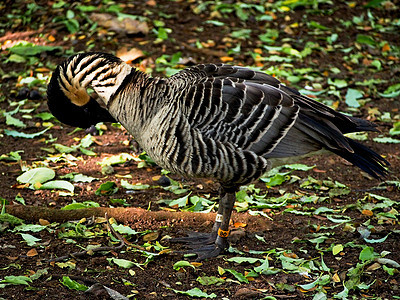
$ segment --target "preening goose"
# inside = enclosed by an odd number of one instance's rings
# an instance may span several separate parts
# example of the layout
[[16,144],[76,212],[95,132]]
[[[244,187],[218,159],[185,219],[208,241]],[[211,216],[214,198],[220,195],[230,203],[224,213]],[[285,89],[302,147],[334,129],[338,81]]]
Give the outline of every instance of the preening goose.
[[[188,177],[206,177],[213,178],[220,183],[225,195],[221,198],[215,223],[211,234],[197,234],[174,240],[191,244],[194,253],[198,254],[198,260],[216,256],[228,246],[229,223],[238,188],[255,180],[268,170],[271,166],[289,158],[294,159],[322,150],[337,154],[376,178],[386,176],[389,163],[377,153],[344,135],[346,133],[364,131],[376,131],[375,125],[368,121],[345,115],[309,98],[282,84],[272,76],[243,67],[220,64],[203,64],[185,69],[170,78],[154,78],[128,65],[113,55],[102,53],[75,54],[58,66],[52,76],[47,92],[49,109],[61,122],[71,125],[86,128],[99,122],[119,121],[156,163],[167,170]],[[90,86],[99,97],[102,106],[86,92]]]

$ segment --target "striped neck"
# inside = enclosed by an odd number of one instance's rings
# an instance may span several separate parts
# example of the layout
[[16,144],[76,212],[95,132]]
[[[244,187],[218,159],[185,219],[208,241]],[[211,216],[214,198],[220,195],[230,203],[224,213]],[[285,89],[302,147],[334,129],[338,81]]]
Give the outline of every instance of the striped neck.
[[61,90],[72,103],[78,106],[86,105],[89,102],[90,98],[86,90],[89,86],[93,88],[100,98],[106,105],[118,89],[126,76],[130,74],[133,69],[117,57],[101,53],[88,53],[86,54],[79,54],[72,57],[60,66],[60,74],[59,81]]

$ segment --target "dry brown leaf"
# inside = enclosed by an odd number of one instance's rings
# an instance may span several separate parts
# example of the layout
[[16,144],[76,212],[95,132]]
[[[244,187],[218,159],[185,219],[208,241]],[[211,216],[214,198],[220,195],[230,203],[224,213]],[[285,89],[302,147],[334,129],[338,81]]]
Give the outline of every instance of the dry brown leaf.
[[365,215],[369,216],[373,216],[373,212],[370,210],[364,209],[363,211],[362,209],[362,214]]
[[38,253],[36,249],[34,248],[30,250],[29,250],[26,255],[29,257],[32,257],[38,255]]
[[39,219],[39,224],[43,226],[46,226],[50,224],[50,222],[44,219]]
[[289,253],[285,252],[283,253],[285,257],[297,259],[299,257],[294,253]]
[[149,28],[146,22],[141,22],[137,20],[130,18],[124,18],[121,20],[118,18],[106,13],[93,13],[90,17],[91,20],[98,23],[98,25],[107,29],[110,31],[116,31],[114,32],[130,35],[140,34],[147,35],[149,31]]

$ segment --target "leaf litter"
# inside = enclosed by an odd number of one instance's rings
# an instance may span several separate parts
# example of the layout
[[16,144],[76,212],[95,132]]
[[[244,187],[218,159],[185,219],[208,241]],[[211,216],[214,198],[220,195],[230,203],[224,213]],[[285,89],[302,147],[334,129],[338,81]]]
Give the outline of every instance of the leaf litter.
[[[372,299],[400,297],[398,276],[400,258],[397,253],[399,228],[399,149],[396,145],[400,118],[398,100],[400,89],[395,79],[400,47],[395,35],[400,25],[395,3],[371,0],[364,6],[351,2],[338,4],[335,8],[330,1],[284,1],[252,3],[200,2],[187,3],[145,2],[115,3],[104,1],[99,5],[84,4],[73,6],[62,0],[49,5],[38,1],[5,8],[9,14],[4,24],[11,24],[16,35],[24,30],[38,30],[37,24],[46,23],[58,32],[44,30],[41,34],[19,35],[26,42],[12,44],[9,39],[2,39],[2,78],[8,80],[1,85],[2,145],[1,156],[3,203],[17,205],[38,205],[67,210],[103,206],[137,206],[152,210],[178,210],[205,213],[215,211],[218,197],[217,186],[210,180],[187,181],[161,170],[128,139],[124,130],[117,126],[99,125],[96,137],[65,127],[49,115],[43,101],[34,94],[45,96],[46,81],[57,63],[64,57],[81,50],[102,49],[116,52],[142,70],[170,75],[194,62],[223,61],[260,68],[331,106],[379,122],[382,133],[359,136],[392,162],[393,175],[382,183],[372,181],[338,159],[329,157],[306,159],[299,164],[274,169],[256,183],[242,188],[237,194],[236,211],[268,219],[269,226],[261,228],[249,223],[243,228],[245,235],[232,243],[226,256],[194,266],[189,258],[164,254],[171,250],[164,237],[182,235],[188,230],[210,231],[212,224],[196,226],[189,222],[179,227],[166,220],[163,224],[143,223],[113,225],[126,241],[126,249],[106,251],[100,255],[90,249],[120,242],[109,234],[102,220],[90,218],[46,225],[28,224],[9,215],[3,204],[0,216],[1,248],[8,252],[0,258],[0,295],[34,296],[37,289],[48,295],[84,297],[82,289],[95,290],[95,282],[100,282],[110,297],[197,298],[228,298],[258,292],[257,297],[278,298],[282,295],[315,299],[365,297]],[[84,258],[69,258],[55,264],[45,263],[52,257],[62,257],[83,248],[88,249]],[[107,14],[112,25],[93,21],[93,14]],[[53,284],[57,274],[63,274],[57,286]],[[183,7],[188,11],[187,18],[180,18]],[[48,175],[38,176],[34,173],[44,169]],[[37,14],[44,8],[49,14]],[[149,233],[156,238],[145,239]],[[113,286],[113,294],[106,285]],[[141,30],[130,31],[132,26]]]

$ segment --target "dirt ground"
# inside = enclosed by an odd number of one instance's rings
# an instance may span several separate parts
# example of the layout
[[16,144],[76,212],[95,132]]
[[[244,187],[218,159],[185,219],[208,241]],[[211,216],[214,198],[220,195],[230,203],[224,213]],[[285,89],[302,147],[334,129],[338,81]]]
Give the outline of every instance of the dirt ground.
[[[234,232],[230,251],[219,257],[176,270],[173,265],[180,260],[195,261],[178,253],[159,253],[162,246],[174,250],[184,250],[182,245],[168,243],[163,237],[183,236],[191,231],[211,231],[213,218],[182,219],[178,209],[159,202],[163,199],[177,199],[188,193],[177,195],[160,186],[158,181],[161,171],[160,167],[134,160],[115,165],[112,174],[104,174],[99,163],[106,157],[126,152],[137,158],[141,152],[133,138],[122,128],[106,124],[101,135],[94,136],[95,142],[89,149],[98,155],[91,156],[75,151],[72,158],[67,156],[55,159],[57,152],[49,152],[54,142],[71,148],[88,134],[83,130],[77,131],[52,119],[53,126],[44,135],[30,139],[13,137],[5,134],[5,130],[16,130],[0,117],[0,155],[22,150],[20,161],[0,160],[0,196],[13,206],[23,205],[15,199],[23,197],[25,205],[56,210],[75,202],[94,201],[101,207],[136,207],[151,211],[177,211],[170,219],[160,220],[148,217],[124,224],[143,234],[125,236],[128,244],[124,247],[54,262],[48,260],[80,251],[90,245],[118,245],[118,240],[108,234],[104,220],[89,217],[79,222],[47,219],[51,223],[46,230],[30,233],[41,240],[34,246],[28,245],[9,223],[1,223],[0,232],[0,299],[112,299],[119,299],[100,288],[92,293],[69,289],[59,282],[64,275],[88,286],[99,283],[127,297],[138,299],[184,299],[195,297],[176,292],[197,288],[209,295],[214,293],[217,299],[312,299],[318,292],[322,299],[331,299],[343,290],[343,283],[352,278],[349,270],[360,262],[360,251],[365,245],[373,247],[375,253],[389,252],[385,258],[400,263],[399,186],[370,178],[341,158],[330,156],[303,159],[301,163],[317,167],[308,171],[292,171],[291,179],[280,185],[268,187],[261,181],[254,183],[267,197],[276,198],[288,193],[319,197],[324,200],[302,204],[288,200],[284,206],[260,209],[264,216],[250,216],[248,210],[234,214],[234,222],[243,219],[247,226],[231,225]],[[53,18],[65,14],[66,10],[78,11],[75,4],[54,8],[55,1],[8,1],[0,5],[0,18],[2,26],[1,81],[2,100],[0,106],[2,112],[12,110],[11,103],[25,99],[22,90],[27,84],[20,84],[22,74],[50,73],[68,54],[83,51],[115,52],[124,47],[140,49],[144,54],[132,63],[141,69],[152,68],[155,74],[163,74],[165,69],[156,69],[156,58],[181,51],[186,65],[197,63],[226,61],[230,63],[260,67],[260,63],[250,52],[261,47],[257,37],[266,27],[280,31],[278,44],[311,41],[326,45],[319,35],[310,34],[305,24],[314,21],[329,28],[344,26],[337,19],[351,21],[356,16],[366,16],[367,9],[358,2],[354,7],[343,1],[323,2],[313,14],[306,5],[287,11],[274,11],[272,21],[258,21],[252,15],[243,22],[235,12],[211,13],[211,6],[197,14],[195,9],[205,1],[163,1],[128,1],[122,5],[123,13],[145,17],[149,20],[163,20],[165,28],[171,29],[166,40],[155,42],[154,23],[149,22],[150,32],[127,35],[98,27],[88,34],[87,27],[73,34]],[[339,69],[340,73],[327,75],[338,79],[351,78],[352,83],[372,79],[383,79],[379,92],[399,81],[400,70],[395,56],[392,65],[385,65],[378,71],[366,68],[362,62],[351,66],[344,58],[344,52],[316,51],[306,57],[292,62],[294,69],[310,67],[321,73],[333,67]],[[399,117],[399,98],[384,98],[375,93],[366,96],[371,100],[361,107],[350,111],[343,101],[336,103],[339,109],[376,122],[382,133],[370,133],[363,143],[384,156],[391,164],[388,181],[399,183],[400,165],[400,144],[374,142],[373,138],[388,134],[395,120],[386,122],[370,112],[375,110]],[[390,275],[381,260],[377,267],[372,261],[362,267],[357,280],[371,286],[351,289],[348,297],[352,299],[400,299],[400,268],[392,266],[394,274]],[[98,180],[74,183],[74,196],[62,196],[59,191],[23,188],[16,182],[23,166],[45,166],[55,169],[57,177],[73,172],[93,177]],[[42,45],[62,46],[63,56],[54,51],[41,53],[36,64],[10,62],[7,48],[19,39]],[[22,118],[27,125],[22,131],[29,134],[43,130],[42,121],[34,115],[47,111],[45,85],[28,89],[38,91],[20,107],[26,109],[35,108],[32,118],[23,118],[24,111],[14,115]],[[255,267],[248,262],[239,264],[227,259],[240,256],[264,259],[270,255],[270,266],[281,270],[275,274],[257,274],[242,282],[228,270],[222,274],[221,269],[234,270],[244,275]],[[174,180],[197,196],[217,201],[219,194],[218,185],[208,179],[190,180],[167,174]],[[328,269],[309,275],[283,268],[277,251],[286,257],[304,260],[308,267],[311,261],[320,266],[321,254]],[[301,184],[310,176],[318,181],[329,180],[347,185],[350,193],[329,197],[327,189],[310,189]],[[352,47],[358,34],[368,32],[359,26],[349,26],[338,38],[344,49]],[[1,286],[1,280],[8,276],[39,274],[38,270],[46,270],[28,285],[16,284]],[[382,212],[394,214],[394,218],[377,218],[377,210],[364,208],[365,203],[377,204],[384,197],[395,202],[388,208],[382,208]],[[319,208],[335,210],[335,214],[348,217],[351,221],[336,227],[327,214],[313,213]],[[379,7],[372,11],[377,18],[399,19],[399,12],[388,7]],[[95,191],[106,181],[115,182],[119,189],[112,195],[96,195]],[[374,38],[384,40],[396,47],[400,47],[397,34],[382,30]],[[388,238],[378,243],[367,243],[360,236],[359,230],[348,230],[348,226],[355,228],[370,228],[372,239]],[[252,29],[249,38],[228,37],[232,29]],[[329,284],[320,283],[308,289],[300,286],[311,282],[322,275],[329,275]],[[132,190],[121,187],[123,179],[132,184],[148,184],[153,188]],[[213,276],[223,279],[219,284],[201,285],[198,278]],[[129,268],[120,267],[109,261],[116,258],[128,260],[137,264]],[[46,224],[35,214],[26,217],[26,224]],[[32,2],[41,7],[24,18],[11,17],[30,10]],[[330,237],[317,245],[310,241],[323,232]],[[106,7],[106,1],[83,1],[86,6]],[[306,79],[294,84],[297,89],[313,83]],[[376,49],[365,48],[366,58],[374,57]],[[339,254],[332,252],[331,245],[344,245]],[[241,46],[240,52],[228,53],[238,41]],[[81,14],[75,13],[80,25],[86,23]],[[208,20],[223,22],[225,26],[217,27]],[[197,39],[204,44],[202,48],[192,46]],[[266,61],[264,68],[281,63]],[[321,83],[324,88],[329,88],[326,77]],[[147,241],[149,231],[158,233]],[[290,208],[302,213],[289,213]],[[146,255],[144,249],[156,255]],[[67,236],[72,229],[76,235]]]

